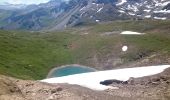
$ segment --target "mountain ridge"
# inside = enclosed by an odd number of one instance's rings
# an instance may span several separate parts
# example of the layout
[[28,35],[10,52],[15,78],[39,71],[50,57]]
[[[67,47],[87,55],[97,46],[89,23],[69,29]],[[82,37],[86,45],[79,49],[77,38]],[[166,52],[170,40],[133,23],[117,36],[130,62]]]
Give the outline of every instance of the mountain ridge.
[[[72,0],[68,1],[62,0],[52,0],[47,3],[45,3],[37,5],[30,5],[25,8],[21,10],[15,10],[15,14],[13,14],[0,21],[0,23],[7,23],[5,26],[1,25],[1,28],[6,29],[16,29],[33,30],[37,31],[38,30],[58,30],[62,29],[66,27],[70,27],[87,23],[94,23],[111,21],[118,20],[135,20],[150,19],[154,19],[165,20],[170,19],[170,1],[168,0],[144,0],[146,1],[140,0]],[[65,18],[65,20],[61,19]]]

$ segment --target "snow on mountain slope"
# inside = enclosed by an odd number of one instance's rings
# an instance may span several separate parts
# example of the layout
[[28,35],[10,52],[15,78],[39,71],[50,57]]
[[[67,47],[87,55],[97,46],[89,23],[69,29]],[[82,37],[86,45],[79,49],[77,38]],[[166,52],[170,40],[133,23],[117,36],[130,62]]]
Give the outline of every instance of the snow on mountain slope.
[[123,4],[127,2],[127,0],[120,0],[120,2],[116,4],[118,6]]
[[[156,19],[163,20],[170,19],[170,0],[71,0],[67,1],[61,0],[51,0],[50,2],[38,5],[31,5],[22,10],[22,14],[21,11],[16,11],[18,12],[13,15],[12,15],[4,20],[3,19],[3,23],[7,23],[7,25],[2,27],[5,29],[22,29],[20,28],[31,30],[51,29],[55,29],[59,26],[63,28],[64,27],[69,27],[77,25],[84,23],[92,23],[109,21],[118,20],[127,20],[131,19],[135,20],[140,19]],[[68,19],[64,21],[62,16],[65,16],[64,19]],[[76,9],[76,11],[73,10]],[[26,13],[23,12],[28,12]]]
[[[114,20],[118,20],[135,19],[156,19],[163,20],[170,19],[170,0],[89,0],[88,3],[79,10],[76,15],[76,18],[80,19],[79,21],[82,21],[87,22],[85,21],[93,22],[97,22]],[[74,20],[75,18],[71,18],[71,23],[74,22],[75,24]]]

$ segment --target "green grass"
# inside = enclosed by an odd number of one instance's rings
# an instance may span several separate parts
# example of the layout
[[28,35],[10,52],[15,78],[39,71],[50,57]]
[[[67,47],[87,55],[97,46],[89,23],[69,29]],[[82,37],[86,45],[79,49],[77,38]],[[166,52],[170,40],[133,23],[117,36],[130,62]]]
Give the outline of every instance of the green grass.
[[[69,64],[73,64],[77,63],[89,66],[95,66],[95,62],[91,60],[96,56],[99,62],[107,60],[111,56],[116,57],[120,57],[128,61],[132,61],[137,59],[140,53],[144,54],[145,56],[149,56],[150,54],[155,53],[167,52],[168,56],[170,53],[170,37],[169,35],[170,31],[169,29],[170,21],[150,21],[146,20],[144,21],[136,21],[114,22],[105,24],[101,24],[92,26],[86,30],[81,31],[76,29],[68,30],[61,32],[42,33],[34,32],[34,33],[22,31],[0,31],[0,74],[2,74],[11,76],[23,79],[41,79],[45,78],[48,73],[52,68],[63,65]],[[148,34],[140,36],[112,34],[114,35],[100,35],[105,32],[116,31],[122,31],[124,30],[129,30],[133,31],[144,32]],[[129,51],[125,53],[122,53],[121,48],[124,44],[129,46]],[[85,32],[91,33],[87,35],[82,35],[78,33]]]
[[170,38],[168,34],[167,35],[163,34],[145,34],[147,35],[139,36],[127,36],[123,37],[125,38],[128,45],[135,47],[135,49],[133,48],[135,50],[132,50],[125,55],[124,56],[128,61],[132,61],[136,60],[140,58],[139,56],[142,55],[145,57],[146,55],[146,57],[154,53],[154,54],[158,54],[166,52],[167,55],[170,55]]
[[17,32],[19,33],[13,32],[1,31],[0,34],[0,70],[2,73],[21,78],[32,78],[37,79],[44,78],[49,70],[54,66],[58,66],[63,64],[72,63],[71,55],[65,46],[69,43],[68,37],[70,37],[69,34],[63,33],[55,34],[54,32],[54,35],[50,34],[51,35],[45,34],[33,33],[33,34],[25,32]]

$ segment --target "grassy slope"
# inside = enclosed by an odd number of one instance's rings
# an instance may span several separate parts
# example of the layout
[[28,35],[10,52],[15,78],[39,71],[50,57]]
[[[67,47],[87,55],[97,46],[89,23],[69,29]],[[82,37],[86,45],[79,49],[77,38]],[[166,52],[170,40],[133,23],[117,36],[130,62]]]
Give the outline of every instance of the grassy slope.
[[[0,73],[24,79],[41,79],[45,77],[50,69],[57,66],[76,63],[92,66],[96,64],[90,60],[97,56],[98,61],[101,62],[106,60],[111,56],[109,55],[115,56],[119,56],[128,61],[137,60],[138,53],[145,52],[146,56],[156,52],[162,52],[166,51],[170,55],[170,38],[168,33],[170,33],[170,21],[149,21],[139,21],[133,22],[129,21],[123,22],[115,22],[104,24],[96,25],[81,31],[76,29],[63,32],[43,33],[36,33],[9,31],[0,31]],[[121,31],[124,30],[131,30],[141,32],[145,32],[149,34],[141,36],[123,36],[118,34],[116,35],[100,35],[106,32],[113,31]],[[121,45],[128,45],[130,48],[127,53],[121,53]],[[91,33],[87,35],[82,35],[79,33],[83,33],[86,32]],[[74,33],[76,34],[69,34]]]
[[70,37],[69,34],[62,33],[62,35],[58,34],[51,35],[45,34],[32,33],[22,32],[13,32],[1,31],[0,34],[0,72],[6,74],[8,74],[12,76],[23,78],[32,78],[37,79],[45,77],[45,76],[51,67],[55,65],[60,65],[68,63],[72,63],[71,55],[64,45],[68,42],[69,42],[68,37]]
[[[126,21],[124,22],[120,21],[108,23],[100,24],[94,26],[85,30],[78,31],[78,32],[83,33],[90,33],[90,35],[86,35],[83,39],[81,37],[78,42],[79,46],[81,43],[81,47],[75,52],[80,54],[77,58],[85,58],[79,62],[85,64],[89,64],[89,61],[86,61],[86,59],[94,57],[94,55],[97,55],[98,60],[101,61],[105,59],[109,58],[110,55],[114,57],[120,57],[124,60],[129,62],[130,61],[138,60],[140,55],[147,56],[151,55],[151,54],[167,52],[165,53],[170,54],[170,21],[153,21],[146,20],[142,21]],[[118,33],[125,30],[130,31],[134,31],[148,33],[145,35],[140,36],[128,35],[121,35],[117,34],[113,35],[104,35],[103,37],[103,33],[112,32]],[[124,45],[128,45],[130,50],[126,53],[122,53],[120,48]],[[82,54],[86,54],[82,56],[81,54]],[[94,66],[93,63],[92,66]]]

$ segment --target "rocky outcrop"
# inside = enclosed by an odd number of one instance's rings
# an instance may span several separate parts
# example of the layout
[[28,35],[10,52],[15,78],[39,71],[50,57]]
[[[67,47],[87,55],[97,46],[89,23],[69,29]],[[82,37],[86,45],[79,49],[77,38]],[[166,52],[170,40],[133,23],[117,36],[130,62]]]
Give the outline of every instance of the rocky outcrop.
[[1,76],[0,79],[0,100],[11,100],[12,97],[14,100],[24,100],[24,98],[21,91],[17,85],[13,83],[13,81],[8,78],[7,78],[3,76]]
[[111,86],[117,87],[120,89],[114,90],[109,90],[108,94],[109,93],[114,96],[120,96],[134,98],[140,98],[140,100],[169,100],[170,98],[170,68],[168,69],[167,69],[163,72],[159,74],[151,76],[148,76],[140,78],[130,78],[127,82],[127,84],[124,84],[112,83]]
[[[104,90],[103,92],[95,91],[85,88],[78,86],[63,84],[49,84],[41,83],[37,81],[21,80],[8,77],[4,76],[0,76],[0,100],[111,100],[112,98],[112,96],[108,94]],[[115,100],[122,100],[121,97],[114,97],[118,99]]]

